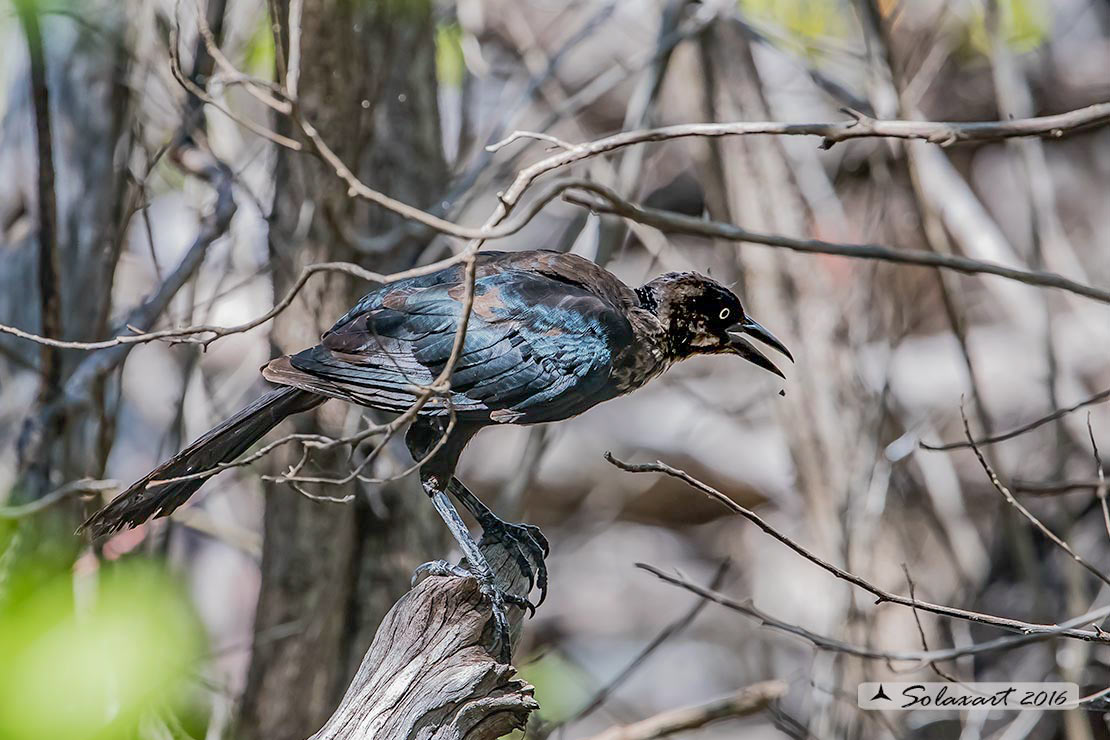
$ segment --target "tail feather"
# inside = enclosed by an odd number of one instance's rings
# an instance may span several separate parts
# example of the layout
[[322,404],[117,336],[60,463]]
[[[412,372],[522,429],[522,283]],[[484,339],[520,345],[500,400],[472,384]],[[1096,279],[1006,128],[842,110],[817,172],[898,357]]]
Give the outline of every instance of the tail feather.
[[310,409],[323,402],[323,397],[297,388],[281,387],[260,397],[231,417],[207,432],[183,450],[151,472],[90,517],[77,531],[89,531],[94,539],[144,522],[152,518],[168,515],[181,505],[217,471],[213,471],[208,475],[146,488],[151,481],[172,479],[210,470],[220,464],[232,461],[289,415]]

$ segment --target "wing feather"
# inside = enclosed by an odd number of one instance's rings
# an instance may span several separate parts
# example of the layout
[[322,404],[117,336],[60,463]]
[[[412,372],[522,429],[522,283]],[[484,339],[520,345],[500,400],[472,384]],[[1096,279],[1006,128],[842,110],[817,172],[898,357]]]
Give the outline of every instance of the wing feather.
[[[432,398],[421,413],[445,414],[450,410],[467,417],[529,423],[567,418],[615,394],[608,382],[615,354],[632,339],[632,330],[622,311],[613,301],[559,275],[523,269],[491,269],[487,260],[475,283],[474,303],[465,339],[451,377],[451,391],[443,398]],[[288,358],[288,366],[310,378],[314,390],[330,385],[334,395],[389,410],[403,411],[420,395],[419,387],[431,385],[449,361],[463,311],[462,272],[438,274],[388,286],[367,296],[325,335],[320,345]]]

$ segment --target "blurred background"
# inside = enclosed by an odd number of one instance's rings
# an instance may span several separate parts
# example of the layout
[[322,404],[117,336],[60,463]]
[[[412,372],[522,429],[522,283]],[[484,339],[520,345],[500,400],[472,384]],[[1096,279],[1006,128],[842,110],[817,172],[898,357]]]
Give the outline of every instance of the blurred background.
[[[639,392],[552,427],[494,429],[479,436],[464,456],[460,476],[504,518],[537,523],[551,541],[551,596],[527,626],[515,662],[540,701],[526,737],[580,738],[772,678],[788,682],[788,694],[765,712],[683,734],[698,738],[1110,738],[1104,712],[860,712],[855,687],[862,680],[943,680],[926,664],[865,659],[810,643],[712,603],[667,584],[633,565],[643,561],[834,640],[883,652],[966,647],[1007,633],[885,604],[823,571],[677,479],[620,472],[602,457],[676,465],[758,513],[809,550],[891,592],[1029,622],[1054,624],[1110,604],[1107,585],[1078,565],[1005,502],[970,450],[930,451],[919,446],[964,440],[961,406],[975,435],[1000,434],[1110,388],[1107,307],[1075,295],[1005,280],[670,234],[555,200],[520,232],[489,247],[567,249],[598,261],[635,286],[666,270],[699,270],[735,287],[750,314],[781,337],[797,357],[785,383],[739,360],[691,359]],[[307,738],[333,710],[384,615],[420,563],[452,553],[449,537],[411,476],[379,485],[354,481],[310,490],[350,502],[324,503],[267,480],[301,458],[296,444],[218,476],[178,513],[93,546],[70,533],[87,513],[260,392],[259,366],[273,356],[311,344],[368,286],[332,272],[314,277],[277,319],[210,343],[127,343],[93,351],[52,348],[0,333],[0,688],[0,738]],[[838,121],[847,107],[882,119],[997,120],[1063,112],[1110,99],[1110,6],[1099,0],[308,0],[291,2],[302,13],[298,89],[304,113],[340,158],[371,188],[462,224],[481,225],[519,169],[550,153],[542,140],[485,149],[518,128],[581,143],[621,130],[703,121]],[[270,82],[287,84],[289,0],[0,0],[0,323],[64,340],[94,341],[148,328],[241,324],[267,313],[310,263],[347,260],[384,273],[443,258],[464,245],[349,196],[344,182],[304,148],[300,131],[266,104]],[[1110,131],[1097,128],[1060,137],[941,146],[884,139],[853,140],[822,150],[818,138],[762,136],[677,140],[623,149],[573,168],[636,202],[780,235],[962,255],[1110,286],[1110,256],[1099,235],[1110,232]],[[1110,412],[1097,403],[983,450],[1019,501],[1101,572],[1110,564],[1110,536],[1098,495],[1098,447],[1110,450]],[[960,680],[1075,681],[1086,695],[1110,686],[1110,649],[1057,638],[937,664]],[[379,417],[333,402],[274,431],[349,435]],[[341,478],[366,457],[367,446],[312,455],[305,471]],[[367,469],[386,479],[410,464],[398,439]]]

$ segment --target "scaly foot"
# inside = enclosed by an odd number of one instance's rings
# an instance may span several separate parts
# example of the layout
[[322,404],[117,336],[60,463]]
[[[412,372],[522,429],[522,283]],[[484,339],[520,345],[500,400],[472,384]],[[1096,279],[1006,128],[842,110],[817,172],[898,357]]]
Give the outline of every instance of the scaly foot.
[[487,517],[482,517],[479,522],[483,529],[483,536],[499,543],[511,553],[522,573],[529,581],[529,591],[533,587],[540,588],[540,596],[535,606],[538,607],[546,599],[548,584],[548,576],[545,559],[549,552],[548,542],[538,527],[528,524],[513,524],[504,521],[491,514]]
[[490,602],[494,625],[494,639],[493,650],[498,654],[501,661],[507,664],[511,662],[511,640],[507,615],[507,605],[512,604],[534,614],[535,608],[526,598],[506,591],[497,586],[491,572],[454,564],[442,560],[438,560],[422,564],[414,572],[412,580],[413,586],[423,576],[449,576],[475,579],[478,584],[480,594]]

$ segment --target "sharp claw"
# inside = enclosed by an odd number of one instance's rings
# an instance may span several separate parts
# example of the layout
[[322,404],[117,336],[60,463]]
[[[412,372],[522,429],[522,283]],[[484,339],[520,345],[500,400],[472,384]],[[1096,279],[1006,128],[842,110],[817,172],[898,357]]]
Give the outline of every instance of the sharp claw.
[[511,550],[513,552],[514,558],[521,572],[528,580],[529,585],[528,589],[530,592],[536,584],[536,575],[526,554],[518,547],[512,547]]
[[[538,580],[538,585],[540,592],[539,598],[535,606],[538,608],[546,599],[548,588],[548,581],[545,567],[540,570],[540,576]],[[535,612],[535,608],[533,608],[533,615]]]
[[544,558],[550,555],[550,547],[549,542],[538,527],[528,524],[522,525],[539,545],[543,553]]
[[510,593],[502,592],[502,598],[507,603],[512,604],[524,610],[530,616],[535,615],[536,605],[525,597]]
[[549,551],[549,544],[539,528],[528,524],[509,524],[493,517],[481,522],[484,530],[484,535],[503,544],[512,554],[522,574],[528,579],[529,591],[537,587],[541,590],[540,600],[530,608],[532,614],[535,608],[546,599],[548,579],[544,561]]

